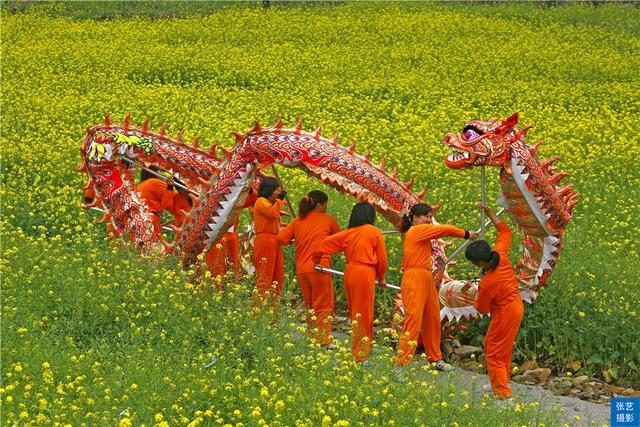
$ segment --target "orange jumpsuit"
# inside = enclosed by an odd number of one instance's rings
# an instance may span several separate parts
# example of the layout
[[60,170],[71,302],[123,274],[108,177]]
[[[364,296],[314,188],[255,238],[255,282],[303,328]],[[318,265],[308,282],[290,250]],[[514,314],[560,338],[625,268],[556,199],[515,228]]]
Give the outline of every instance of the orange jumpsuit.
[[443,358],[440,350],[441,332],[440,308],[438,292],[433,282],[432,271],[432,251],[431,240],[447,236],[456,237],[464,237],[465,231],[457,227],[445,225],[420,224],[411,227],[404,236],[403,247],[401,293],[405,314],[405,320],[404,331],[401,335],[396,360],[397,365],[404,366],[411,362],[415,351],[418,338],[421,335],[429,361],[435,362]]
[[[170,201],[166,208],[174,217],[176,227],[181,227],[189,212],[191,208],[189,201],[178,192],[174,190]],[[172,190],[166,190],[170,192]]]
[[155,236],[157,237],[161,232],[160,213],[170,205],[173,201],[173,191],[168,190],[166,182],[156,178],[149,178],[139,184],[136,189],[139,194],[146,202],[152,214],[152,218]]
[[357,361],[365,360],[370,352],[373,338],[375,283],[376,279],[383,279],[388,266],[386,248],[381,231],[373,225],[366,224],[361,226],[350,228],[326,238],[314,248],[314,261],[319,261],[322,256],[332,254],[339,251],[344,251],[347,262],[344,277],[344,284],[346,297],[352,322],[352,353]]
[[256,286],[258,293],[261,297],[271,290],[274,282],[276,283],[276,293],[279,297],[282,294],[284,273],[284,257],[282,247],[278,242],[277,237],[280,227],[280,212],[284,201],[277,199],[273,205],[265,198],[259,197],[254,205],[254,221],[256,237],[254,244],[254,251],[253,258],[256,271]]
[[[207,253],[205,260],[209,270],[213,277],[224,275],[229,268],[238,276],[241,270],[240,253],[240,245],[238,231],[240,218],[238,217],[234,223],[228,230],[211,248]],[[244,204],[242,206],[243,208],[252,207],[257,199],[253,191],[248,194]]]
[[509,384],[512,353],[516,338],[524,312],[523,304],[519,293],[514,270],[510,262],[508,253],[512,237],[512,233],[505,223],[501,222],[496,227],[499,232],[494,249],[500,256],[499,265],[493,270],[486,271],[481,279],[477,296],[474,304],[479,313],[491,313],[491,319],[485,338],[485,357],[492,388],[497,398],[503,399],[513,396]]
[[[326,213],[311,211],[304,219],[298,218],[289,223],[285,229],[278,234],[277,238],[280,244],[285,245],[295,239],[296,251],[296,270],[298,281],[300,285],[307,310],[313,309],[316,319],[314,326],[321,332],[315,337],[324,345],[329,344],[331,340],[332,319],[334,306],[334,289],[330,274],[316,272],[314,268],[313,253],[313,246],[327,237],[340,231],[339,227],[333,218]],[[331,260],[328,254],[321,258],[320,264],[324,267],[330,268]],[[311,319],[307,318],[308,324],[312,325]]]

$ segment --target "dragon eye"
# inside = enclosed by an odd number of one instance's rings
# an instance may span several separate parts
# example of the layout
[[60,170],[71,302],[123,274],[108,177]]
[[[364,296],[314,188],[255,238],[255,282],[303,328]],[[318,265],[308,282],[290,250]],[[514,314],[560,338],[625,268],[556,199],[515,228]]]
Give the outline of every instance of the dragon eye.
[[463,140],[467,141],[472,140],[478,137],[480,135],[473,129],[466,129],[463,134],[462,136]]

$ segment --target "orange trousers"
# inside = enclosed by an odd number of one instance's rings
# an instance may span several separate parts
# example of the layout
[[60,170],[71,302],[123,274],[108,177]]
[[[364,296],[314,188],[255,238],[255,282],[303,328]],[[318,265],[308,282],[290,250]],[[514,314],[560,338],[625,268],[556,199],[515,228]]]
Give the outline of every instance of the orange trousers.
[[331,343],[332,318],[334,307],[334,292],[333,283],[330,275],[325,273],[313,272],[307,273],[299,273],[297,276],[299,284],[301,288],[306,309],[308,310],[313,309],[316,318],[315,323],[308,315],[307,322],[310,328],[317,328],[318,333],[310,335],[323,345]]
[[400,338],[398,351],[395,362],[398,365],[403,366],[410,363],[415,353],[418,339],[420,335],[430,362],[435,362],[442,358],[440,347],[441,335],[440,307],[437,289],[433,283],[432,274],[428,269],[420,268],[409,268],[404,271],[401,283],[401,295],[405,313],[404,331]]
[[213,277],[224,275],[229,270],[233,271],[235,275],[239,273],[240,258],[239,255],[239,240],[237,234],[232,232],[227,232],[213,245],[207,254],[205,259],[208,269]]
[[504,399],[512,396],[512,392],[509,386],[511,361],[514,344],[524,313],[524,307],[521,299],[519,297],[509,303],[500,307],[496,310],[492,310],[490,323],[485,338],[485,355],[488,373],[493,391],[498,399]]
[[350,263],[346,266],[344,278],[344,283],[346,298],[349,308],[350,318],[352,322],[352,353],[358,362],[365,360],[367,358],[372,346],[373,335],[374,306],[376,273],[374,266],[365,264],[355,263]]
[[272,291],[273,282],[277,282],[275,291],[278,296],[282,295],[284,274],[284,257],[282,247],[278,242],[275,234],[260,233],[255,237],[253,258],[256,271],[256,287],[261,298],[268,292]]

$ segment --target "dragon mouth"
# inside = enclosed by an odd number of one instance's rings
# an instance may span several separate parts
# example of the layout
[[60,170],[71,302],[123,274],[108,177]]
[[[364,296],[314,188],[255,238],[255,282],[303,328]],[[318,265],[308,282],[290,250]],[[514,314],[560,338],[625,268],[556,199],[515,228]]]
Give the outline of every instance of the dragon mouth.
[[460,150],[454,147],[450,147],[452,153],[447,156],[447,160],[450,162],[458,162],[471,159],[470,158],[470,153],[466,151]]

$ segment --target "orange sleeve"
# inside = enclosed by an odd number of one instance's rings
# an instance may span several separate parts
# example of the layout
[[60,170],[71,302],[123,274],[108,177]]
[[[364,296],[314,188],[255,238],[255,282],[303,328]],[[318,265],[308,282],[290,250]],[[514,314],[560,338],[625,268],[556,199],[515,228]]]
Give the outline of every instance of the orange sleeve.
[[174,190],[170,190],[167,188],[163,195],[161,204],[162,208],[162,210],[166,209],[168,210],[170,206],[171,207],[173,206],[174,196],[175,193]]
[[258,198],[254,206],[254,212],[258,213],[269,219],[274,220],[278,219],[280,216],[280,212],[283,204],[282,200],[277,200],[272,206],[267,199],[263,198]]
[[341,231],[340,227],[339,226],[335,220],[334,221],[333,217],[329,217],[331,218],[330,230],[330,234],[335,234]]
[[243,208],[248,208],[253,207],[258,198],[253,190],[250,190],[248,194],[242,207]]
[[313,252],[313,257],[314,263],[319,263],[324,255],[330,255],[344,249],[345,245],[346,232],[341,232],[326,238],[316,245]]
[[378,231],[376,252],[377,260],[377,264],[376,268],[377,278],[380,279],[384,278],[385,275],[388,268],[388,261],[386,247],[383,235],[380,231]]
[[474,301],[474,306],[479,312],[483,314],[489,313],[490,309],[491,296],[489,291],[486,287],[485,282],[481,282],[478,291],[478,293]]
[[283,230],[278,233],[277,238],[279,245],[287,245],[293,240],[295,232],[295,226],[297,219],[292,220]]
[[511,231],[505,222],[500,222],[496,227],[498,231],[498,236],[494,248],[496,252],[508,253],[511,244],[512,238],[512,233]]
[[423,224],[419,225],[416,225],[416,231],[413,232],[417,242],[421,242],[429,240],[447,236],[454,237],[458,237],[462,238],[465,234],[465,230],[459,228],[451,225],[442,225]]

